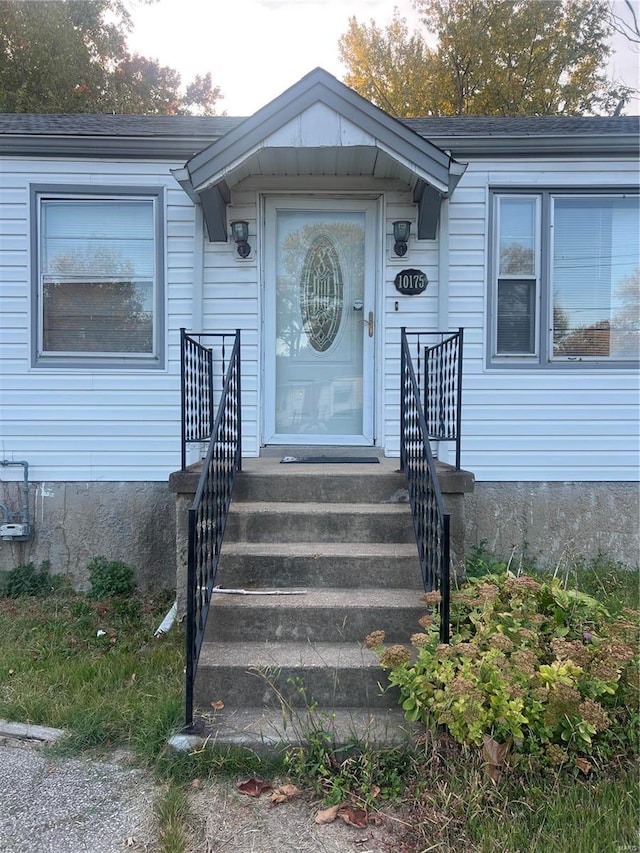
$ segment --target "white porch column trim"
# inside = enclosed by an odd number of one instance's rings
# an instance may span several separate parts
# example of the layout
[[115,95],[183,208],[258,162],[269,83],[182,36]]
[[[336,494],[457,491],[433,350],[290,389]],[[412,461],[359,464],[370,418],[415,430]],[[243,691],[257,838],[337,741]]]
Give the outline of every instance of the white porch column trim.
[[194,206],[195,212],[193,268],[192,331],[197,332],[203,331],[204,303],[204,219],[202,207],[199,203]]
[[441,206],[438,247],[438,331],[445,331],[449,329],[449,200],[443,198]]
[[[438,250],[438,331],[448,331],[450,321],[449,298],[449,199],[442,199],[440,214]],[[455,446],[453,442],[442,441],[436,443],[438,459],[444,463],[455,464]]]

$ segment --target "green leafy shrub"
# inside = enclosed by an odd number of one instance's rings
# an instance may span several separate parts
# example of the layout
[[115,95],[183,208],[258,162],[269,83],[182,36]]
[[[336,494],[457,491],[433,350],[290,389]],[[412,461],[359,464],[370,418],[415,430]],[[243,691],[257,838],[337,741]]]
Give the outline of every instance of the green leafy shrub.
[[[437,622],[428,614],[420,620],[423,631],[412,635],[413,658],[403,646],[384,648],[380,631],[369,636],[364,644],[377,649],[383,667],[389,670],[389,681],[400,688],[402,705],[408,719],[445,727],[460,744],[488,747],[505,746],[502,757],[513,747],[516,754],[533,756],[553,764],[599,759],[637,750],[638,712],[638,612],[628,610],[613,619],[600,601],[577,590],[565,589],[559,579],[537,580],[530,576],[504,572],[471,579],[452,595],[451,615],[452,636],[450,645],[439,644]],[[433,604],[433,594],[425,595],[426,602]],[[500,760],[489,757],[489,763],[501,764]]]
[[100,599],[131,595],[135,589],[134,573],[132,568],[123,561],[115,560],[108,560],[101,555],[93,559],[87,568],[91,587],[89,595],[93,598]]
[[15,598],[23,596],[46,596],[61,589],[65,584],[64,578],[59,575],[50,575],[50,561],[43,561],[38,570],[33,563],[18,566],[11,570],[0,572],[0,598]]

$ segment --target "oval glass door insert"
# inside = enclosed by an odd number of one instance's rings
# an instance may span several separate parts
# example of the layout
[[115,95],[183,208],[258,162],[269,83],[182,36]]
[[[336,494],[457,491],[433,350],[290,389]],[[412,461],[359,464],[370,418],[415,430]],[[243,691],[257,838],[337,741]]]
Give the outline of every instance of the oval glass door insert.
[[344,297],[344,289],[343,276],[338,253],[330,237],[324,233],[314,238],[306,253],[302,271],[300,286],[300,306],[303,325],[310,346],[318,352],[324,352],[329,349],[335,340],[339,329],[343,311]]

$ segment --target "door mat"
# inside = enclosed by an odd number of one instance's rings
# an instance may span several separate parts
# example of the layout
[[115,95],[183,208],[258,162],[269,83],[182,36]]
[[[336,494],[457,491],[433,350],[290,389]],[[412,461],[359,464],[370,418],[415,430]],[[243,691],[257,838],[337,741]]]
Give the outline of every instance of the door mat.
[[286,456],[281,459],[281,463],[285,463],[290,464],[294,463],[305,464],[379,464],[379,458],[371,456],[360,457],[356,456],[308,456],[300,457]]

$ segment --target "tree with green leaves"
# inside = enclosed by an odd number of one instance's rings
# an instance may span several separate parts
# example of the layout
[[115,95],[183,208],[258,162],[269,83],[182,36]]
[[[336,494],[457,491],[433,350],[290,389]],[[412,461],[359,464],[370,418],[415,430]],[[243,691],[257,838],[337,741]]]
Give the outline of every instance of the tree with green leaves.
[[611,27],[608,0],[420,0],[413,0],[425,31],[411,33],[396,9],[391,25],[381,29],[374,21],[364,25],[351,16],[347,32],[339,40],[340,57],[348,69],[344,82],[387,111],[398,116],[436,115],[574,115],[611,112],[629,92],[627,87],[614,85],[606,76],[604,64],[612,51],[608,43]]
[[213,86],[210,74],[199,76],[182,92],[180,75],[176,70],[159,64],[157,60],[130,53],[127,46],[127,37],[132,25],[129,13],[122,0],[46,0],[39,2],[24,0],[0,0],[0,112],[70,113],[213,114],[221,93],[218,87]]

